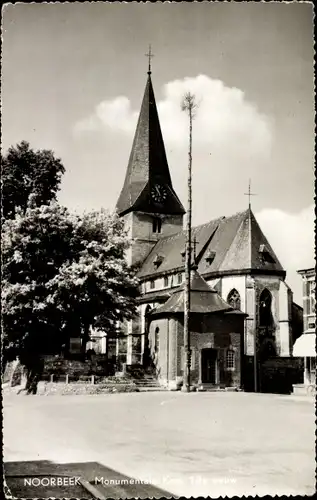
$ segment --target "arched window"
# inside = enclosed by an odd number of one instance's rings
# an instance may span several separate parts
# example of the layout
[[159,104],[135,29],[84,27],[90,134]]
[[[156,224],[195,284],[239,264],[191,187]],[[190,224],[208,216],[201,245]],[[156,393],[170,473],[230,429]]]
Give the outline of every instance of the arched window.
[[274,323],[273,324],[272,305],[272,296],[269,290],[268,289],[264,289],[261,294],[260,296],[259,313],[259,326],[262,327],[272,327]]
[[157,327],[155,328],[154,343],[154,348],[155,352],[158,352],[159,350],[159,327]]
[[241,301],[239,292],[235,289],[232,289],[229,293],[227,298],[227,302],[233,309],[240,310],[241,308]]
[[149,314],[151,311],[152,307],[148,304],[146,307],[144,314],[144,328],[145,332],[148,332],[149,326]]

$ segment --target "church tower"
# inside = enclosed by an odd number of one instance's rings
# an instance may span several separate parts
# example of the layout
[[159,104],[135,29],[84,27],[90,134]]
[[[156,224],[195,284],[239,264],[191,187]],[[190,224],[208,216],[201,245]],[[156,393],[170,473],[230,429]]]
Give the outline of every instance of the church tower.
[[185,212],[184,208],[173,188],[166,155],[156,104],[151,77],[151,67],[149,63],[148,77],[129,160],[123,187],[116,205],[116,209],[119,215],[125,219],[125,227],[128,233],[131,244],[127,257],[130,264],[135,264],[144,260],[160,237],[176,233],[183,229],[183,216]]

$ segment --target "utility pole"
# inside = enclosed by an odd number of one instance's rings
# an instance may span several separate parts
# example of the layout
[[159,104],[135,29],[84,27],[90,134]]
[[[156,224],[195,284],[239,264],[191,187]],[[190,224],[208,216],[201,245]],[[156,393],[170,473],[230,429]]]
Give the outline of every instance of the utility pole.
[[185,264],[185,278],[184,301],[184,372],[183,392],[190,392],[190,373],[191,357],[190,334],[190,290],[191,268],[191,251],[192,243],[191,239],[192,221],[192,123],[195,109],[197,108],[194,95],[188,92],[184,96],[181,105],[182,111],[187,111],[189,118],[189,139],[188,162],[188,199],[186,225],[186,241]]
[[254,392],[257,393],[258,391],[258,369],[257,350],[257,329],[255,326],[254,331]]
[[[254,328],[254,336],[253,340],[254,352],[254,364],[253,368],[254,372],[254,392],[258,392],[258,355],[257,357],[258,351],[258,341],[257,336],[258,334],[256,326]],[[251,192],[251,179],[249,179],[248,192],[243,194],[247,196],[248,196],[249,219],[249,237],[251,241],[251,216],[250,214],[251,210],[251,196],[253,196],[257,194]]]

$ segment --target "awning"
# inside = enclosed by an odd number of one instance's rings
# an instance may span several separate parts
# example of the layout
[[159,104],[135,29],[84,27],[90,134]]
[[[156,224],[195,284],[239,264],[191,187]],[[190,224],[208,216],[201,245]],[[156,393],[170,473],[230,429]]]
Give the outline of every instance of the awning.
[[293,350],[293,356],[298,357],[316,357],[316,338],[315,333],[306,333],[297,339],[294,345]]

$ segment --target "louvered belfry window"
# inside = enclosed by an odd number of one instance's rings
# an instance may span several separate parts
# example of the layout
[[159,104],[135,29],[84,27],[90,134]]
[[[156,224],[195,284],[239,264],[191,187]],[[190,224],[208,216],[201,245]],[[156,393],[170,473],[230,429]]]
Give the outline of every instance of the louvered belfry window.
[[154,217],[152,221],[152,232],[155,233],[161,233],[162,223],[161,219],[157,217]]

